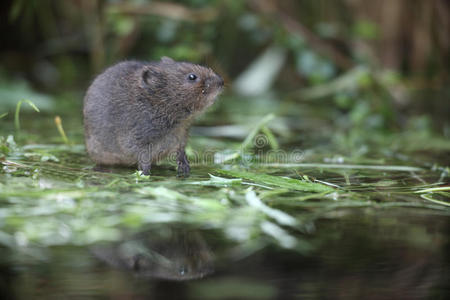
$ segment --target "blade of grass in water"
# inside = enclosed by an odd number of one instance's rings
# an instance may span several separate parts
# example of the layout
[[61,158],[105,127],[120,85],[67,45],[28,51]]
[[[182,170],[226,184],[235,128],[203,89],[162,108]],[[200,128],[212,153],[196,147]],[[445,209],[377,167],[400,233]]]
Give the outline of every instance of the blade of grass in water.
[[416,191],[414,192],[417,193],[424,193],[435,192],[446,191],[450,191],[450,186],[444,186],[442,187],[436,187],[424,189]]
[[298,221],[293,217],[286,213],[280,210],[272,208],[263,203],[253,190],[249,190],[246,194],[246,200],[249,205],[259,210],[268,216],[276,220],[279,224],[289,226],[294,226],[298,225]]
[[210,179],[205,181],[200,181],[186,182],[186,184],[196,185],[213,186],[220,186],[227,187],[235,185],[239,185],[242,184],[242,179],[231,179],[215,176],[209,173]]
[[254,182],[262,184],[266,184],[299,191],[316,192],[332,192],[336,190],[328,186],[323,184],[303,181],[295,179],[276,176],[269,175],[265,174],[259,174],[242,171],[216,170],[216,172],[225,175],[238,178],[241,178],[254,181]]
[[21,99],[17,104],[15,113],[15,117],[14,122],[16,130],[18,133],[20,130],[20,118],[19,120],[20,109],[23,102],[24,102],[30,105],[36,112],[40,112],[36,105],[34,103],[27,99]]
[[245,150],[252,148],[254,145],[253,143],[258,133],[261,132],[263,133],[265,137],[262,141],[263,143],[267,142],[273,150],[279,148],[278,142],[270,130],[266,125],[269,122],[275,118],[275,114],[268,114],[258,122],[245,139],[238,150],[231,151],[231,153],[216,153],[215,158],[215,163],[222,163],[239,158]]
[[[241,149],[245,150],[246,149],[251,147],[252,146],[252,142],[255,137],[262,128],[269,122],[274,119],[275,116],[272,114],[268,114],[258,122],[258,123],[249,134],[244,141],[241,146]],[[279,147],[277,143],[275,147]],[[266,131],[270,131],[267,129],[266,127]],[[273,137],[273,136],[274,135],[270,136]]]
[[450,203],[438,200],[435,199],[430,196],[431,195],[426,194],[422,194],[421,197],[422,198],[428,201],[438,204],[450,207]]
[[62,126],[62,122],[60,117],[58,116],[56,116],[54,120],[58,131],[62,138],[65,144],[69,145],[70,143],[68,139]]
[[450,190],[450,186],[443,186],[441,187],[436,187],[428,188],[416,191],[414,192],[416,193],[420,193],[421,198],[434,203],[446,206],[450,206],[450,202],[442,201],[443,200],[438,200],[432,197],[433,194],[440,194],[448,197],[448,193],[444,193]]
[[306,168],[310,167],[313,168],[336,169],[361,169],[372,170],[393,171],[400,171],[409,172],[420,171],[424,171],[424,168],[406,166],[388,165],[365,165],[343,164],[333,164],[311,163],[269,163],[267,164],[260,164],[263,166],[283,168],[301,167]]

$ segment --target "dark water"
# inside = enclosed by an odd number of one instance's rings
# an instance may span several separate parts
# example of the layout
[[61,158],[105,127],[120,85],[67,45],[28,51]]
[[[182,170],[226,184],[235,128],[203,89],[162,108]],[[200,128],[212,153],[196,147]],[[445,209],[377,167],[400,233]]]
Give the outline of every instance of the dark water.
[[189,228],[180,224],[152,229],[129,237],[126,241],[85,247],[52,247],[41,253],[41,257],[15,260],[18,255],[27,255],[1,248],[1,261],[0,290],[3,299],[79,299],[100,298],[123,299],[449,299],[449,230],[448,217],[418,209],[395,209],[388,211],[384,209],[368,209],[364,211],[350,209],[336,211],[327,218],[316,222],[310,233],[298,234],[300,238],[309,241],[314,247],[307,253],[283,249],[271,244],[261,248],[256,245],[253,251],[246,253],[240,252],[236,244],[226,239],[220,232],[214,230]]

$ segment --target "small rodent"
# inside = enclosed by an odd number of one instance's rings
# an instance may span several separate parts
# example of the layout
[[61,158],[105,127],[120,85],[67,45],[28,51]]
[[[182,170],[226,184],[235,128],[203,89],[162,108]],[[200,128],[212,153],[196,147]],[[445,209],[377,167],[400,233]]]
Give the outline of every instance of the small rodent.
[[211,105],[222,90],[224,83],[223,79],[209,68],[186,62],[177,62],[165,56],[159,61],[153,62],[131,61],[124,61],[110,67],[101,74],[97,76],[88,89],[84,99],[84,119],[85,139],[87,150],[91,158],[99,165],[119,165],[130,166],[137,165],[144,175],[149,175],[151,165],[171,153],[176,152],[178,171],[178,175],[187,176],[191,170],[185,152],[185,147],[188,135],[188,131],[193,118],[202,112],[206,108]]

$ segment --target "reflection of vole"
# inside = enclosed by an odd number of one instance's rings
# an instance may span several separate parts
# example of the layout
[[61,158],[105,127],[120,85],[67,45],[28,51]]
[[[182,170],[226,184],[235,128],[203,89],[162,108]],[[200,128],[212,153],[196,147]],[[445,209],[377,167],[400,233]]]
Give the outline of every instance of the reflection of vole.
[[151,164],[163,158],[173,151],[177,153],[178,174],[183,175],[189,174],[190,168],[184,150],[190,124],[193,118],[214,102],[217,95],[221,92],[223,85],[223,79],[208,68],[185,62],[177,62],[164,56],[161,61],[153,62],[125,61],[110,67],[96,78],[87,91],[84,101],[84,121],[86,145],[89,155],[99,165],[123,165],[130,166],[135,165],[146,174],[150,173]]
[[210,274],[214,271],[214,257],[208,246],[202,236],[197,232],[169,227],[167,228],[141,233],[129,240],[114,244],[108,245],[98,245],[91,248],[92,252],[96,257],[114,267],[131,272],[135,275],[143,277],[158,278],[172,280],[190,280],[200,278]]

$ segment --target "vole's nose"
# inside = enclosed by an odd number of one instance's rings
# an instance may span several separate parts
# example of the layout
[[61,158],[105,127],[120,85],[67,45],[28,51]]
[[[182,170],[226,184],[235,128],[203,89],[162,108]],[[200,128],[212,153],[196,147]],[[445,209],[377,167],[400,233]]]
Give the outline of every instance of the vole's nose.
[[216,87],[220,87],[220,88],[224,86],[224,82],[223,78],[219,75],[215,74],[215,75],[208,78],[207,78],[205,82],[206,86],[207,87],[211,87],[209,86]]

